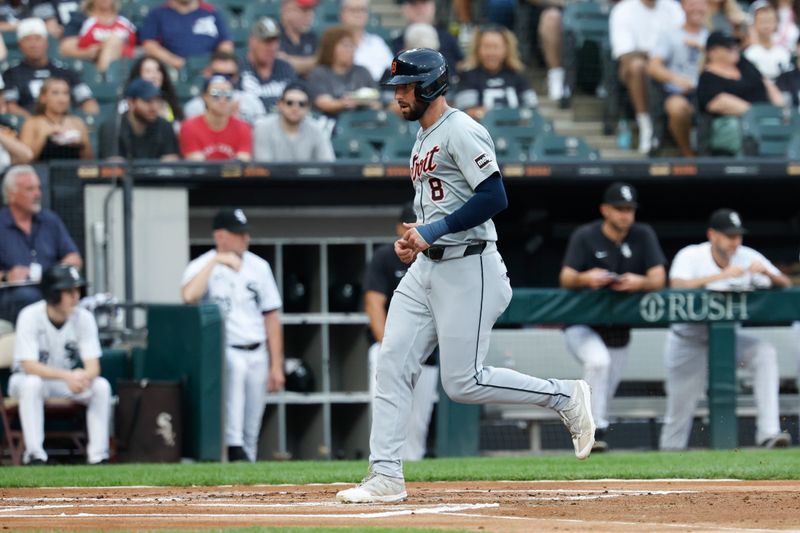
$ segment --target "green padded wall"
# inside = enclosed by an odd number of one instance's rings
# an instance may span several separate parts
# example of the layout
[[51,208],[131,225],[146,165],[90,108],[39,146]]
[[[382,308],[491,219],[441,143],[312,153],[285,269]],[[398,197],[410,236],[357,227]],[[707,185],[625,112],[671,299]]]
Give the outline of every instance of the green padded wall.
[[141,363],[141,375],[135,371],[136,376],[157,380],[176,380],[182,383],[182,404],[184,456],[203,461],[219,461],[222,457],[223,445],[222,410],[223,340],[223,322],[218,307],[214,305],[180,306],[175,305],[155,305],[149,307],[147,320],[148,328],[148,346]]

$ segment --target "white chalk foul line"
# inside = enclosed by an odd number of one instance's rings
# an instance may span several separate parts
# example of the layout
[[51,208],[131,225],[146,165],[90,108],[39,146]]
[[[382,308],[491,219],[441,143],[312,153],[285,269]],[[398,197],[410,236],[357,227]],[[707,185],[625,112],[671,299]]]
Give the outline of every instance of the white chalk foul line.
[[621,489],[537,489],[446,489],[442,492],[455,493],[478,493],[482,494],[491,493],[510,493],[515,494],[536,492],[537,493],[556,493],[560,494],[569,493],[580,493],[601,494],[603,493],[625,495],[658,495],[689,494],[696,493],[699,491],[689,490],[643,490]]
[[[67,513],[41,515],[25,514],[13,515],[15,514],[4,515],[4,518],[32,518],[53,519],[76,518],[115,518],[119,519],[148,517],[190,519],[227,518],[255,519],[262,518],[290,518],[317,519],[321,518],[340,519],[367,519],[388,518],[416,514],[434,514],[453,513],[463,511],[496,508],[500,505],[492,502],[491,504],[456,504],[433,507],[417,507],[377,512],[355,513],[293,514],[243,514],[221,513],[113,513],[91,513],[83,512],[71,514]],[[492,518],[488,515],[475,515],[487,518]],[[343,504],[336,507],[345,507]],[[346,508],[352,508],[348,504]]]

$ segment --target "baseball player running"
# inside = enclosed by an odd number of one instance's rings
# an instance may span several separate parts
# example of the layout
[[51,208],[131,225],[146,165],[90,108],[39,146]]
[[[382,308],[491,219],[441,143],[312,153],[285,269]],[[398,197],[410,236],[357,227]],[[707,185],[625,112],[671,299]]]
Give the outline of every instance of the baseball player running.
[[490,134],[466,114],[447,105],[444,95],[449,83],[445,57],[432,49],[413,49],[399,53],[393,60],[387,85],[394,86],[396,100],[406,121],[419,121],[420,127],[410,160],[416,222],[405,224],[406,231],[393,247],[399,258],[412,266],[400,282],[391,301],[379,359],[370,442],[370,473],[358,486],[338,492],[337,501],[349,503],[394,502],[407,498],[400,454],[406,437],[413,388],[419,377],[421,362],[439,345],[441,378],[444,390],[453,401],[472,404],[493,403],[533,404],[557,410],[571,434],[577,458],[588,458],[594,441],[595,425],[591,414],[590,389],[584,381],[543,380],[508,369],[483,366],[494,322],[510,302],[512,292],[504,264],[496,245],[497,235],[491,218],[508,205]]
[[[370,371],[370,389],[373,399],[375,392],[375,373],[386,321],[387,312],[394,291],[410,265],[401,261],[395,252],[393,244],[384,244],[376,249],[365,276],[365,311],[369,320],[369,333],[373,342],[368,351],[368,359]],[[420,460],[425,456],[428,431],[434,405],[437,399],[438,381],[439,374],[435,353],[423,362],[413,393],[412,405],[407,437],[401,453],[402,460]],[[408,202],[402,209],[396,227],[397,236],[402,237],[406,231],[403,223],[416,221],[412,203]]]
[[86,418],[88,439],[87,460],[90,464],[106,463],[109,457],[109,435],[111,387],[107,380],[100,376],[100,358],[102,354],[95,318],[90,312],[77,306],[80,299],[80,287],[87,285],[74,265],[58,264],[47,269],[42,277],[41,289],[45,299],[26,306],[17,318],[13,373],[9,381],[9,394],[19,400],[19,410],[25,446],[23,460],[25,464],[46,464],[48,457],[43,447],[44,437],[44,400],[48,398],[67,398],[87,404]]
[[267,391],[279,391],[284,385],[283,358],[283,336],[280,318],[281,299],[269,263],[248,250],[250,239],[248,221],[242,209],[221,209],[213,220],[213,235],[216,247],[192,261],[185,270],[182,285],[182,298],[186,303],[211,302],[218,304],[225,319],[226,356],[225,373],[225,436],[229,461],[256,461],[257,446]]
[[[691,289],[702,288],[725,291],[791,286],[790,280],[759,252],[742,244],[742,236],[745,231],[738,213],[729,209],[719,209],[711,215],[707,234],[708,242],[687,246],[677,253],[670,270],[671,287]],[[665,353],[667,409],[660,439],[660,449],[685,449],[688,445],[695,408],[707,385],[708,327],[702,324],[673,324],[667,337]],[[751,369],[757,411],[756,420],[756,442],[765,447],[784,447],[792,443],[789,434],[781,432],[779,420],[779,377],[776,350],[771,344],[743,331],[736,331],[736,359],[739,364]]]

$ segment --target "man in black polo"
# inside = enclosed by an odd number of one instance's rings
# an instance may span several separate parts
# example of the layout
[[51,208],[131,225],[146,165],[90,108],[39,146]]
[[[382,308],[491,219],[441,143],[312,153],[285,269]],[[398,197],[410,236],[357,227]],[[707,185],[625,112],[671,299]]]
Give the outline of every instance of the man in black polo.
[[314,20],[314,10],[318,4],[317,0],[281,0],[280,19],[279,24],[280,30],[278,58],[288,62],[300,76],[305,77],[316,65],[316,56],[319,44],[319,36],[312,28]]
[[[662,289],[666,283],[665,257],[652,226],[635,222],[635,214],[638,206],[636,190],[627,183],[614,183],[606,189],[600,209],[603,219],[579,227],[571,236],[560,272],[560,286],[569,289],[609,289],[622,292],[652,291]],[[608,404],[619,383],[630,339],[630,328],[626,326],[595,326],[575,325],[564,329],[568,350],[584,365],[584,379],[592,388],[592,408],[597,427],[594,451],[604,451],[607,447],[605,432],[610,424],[607,418]]]
[[172,125],[159,115],[162,103],[160,90],[149,81],[138,78],[129,83],[125,93],[128,103],[128,110],[119,116],[114,116],[100,126],[100,140],[99,155],[101,159],[118,156],[127,159],[149,159],[178,160],[180,152],[177,139]]

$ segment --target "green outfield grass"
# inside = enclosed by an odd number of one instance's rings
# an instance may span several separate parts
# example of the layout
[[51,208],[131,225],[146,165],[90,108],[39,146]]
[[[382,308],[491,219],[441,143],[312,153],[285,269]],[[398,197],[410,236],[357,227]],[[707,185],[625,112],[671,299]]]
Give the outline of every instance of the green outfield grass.
[[[682,478],[796,479],[800,479],[800,447],[783,450],[762,450],[754,449],[722,451],[654,452],[596,454],[584,463],[567,454],[513,457],[439,459],[408,463],[405,470],[407,481],[506,480],[559,480],[612,478],[629,479]],[[218,463],[85,466],[53,465],[34,467],[0,467],[0,487],[119,486],[143,485],[164,486],[254,484],[297,484],[343,482],[356,482],[364,476],[367,466],[366,461],[297,461],[224,464]]]

